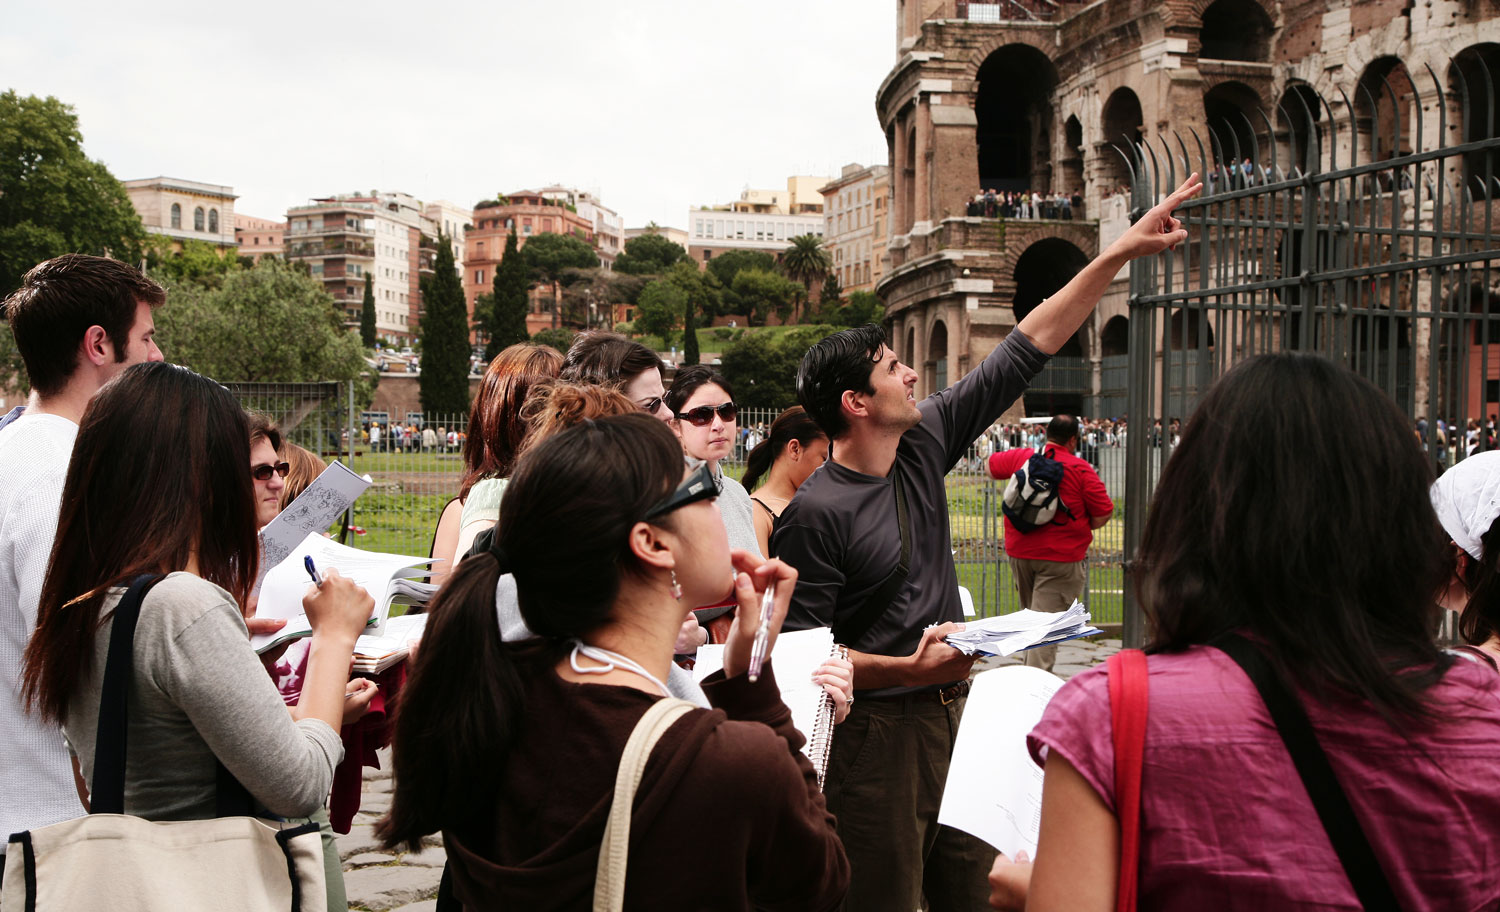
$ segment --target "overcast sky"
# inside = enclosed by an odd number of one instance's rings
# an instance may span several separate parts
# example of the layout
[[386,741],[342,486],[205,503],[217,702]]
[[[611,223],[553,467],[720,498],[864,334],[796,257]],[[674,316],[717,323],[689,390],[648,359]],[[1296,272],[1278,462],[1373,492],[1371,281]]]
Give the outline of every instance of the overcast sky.
[[0,89],[58,97],[76,108],[88,156],[102,160],[121,180],[162,175],[233,186],[239,213],[278,218],[309,197],[374,188],[405,191],[425,200],[446,198],[465,207],[498,193],[559,182],[595,192],[632,227],[651,221],[686,229],[686,208],[736,199],[744,187],[783,187],[789,174],[836,175],[843,164],[885,162],[885,147],[874,109],[874,92],[895,61],[895,4],[889,0],[615,0],[465,3],[419,2],[181,3],[127,4],[89,1],[10,8],[0,38]]

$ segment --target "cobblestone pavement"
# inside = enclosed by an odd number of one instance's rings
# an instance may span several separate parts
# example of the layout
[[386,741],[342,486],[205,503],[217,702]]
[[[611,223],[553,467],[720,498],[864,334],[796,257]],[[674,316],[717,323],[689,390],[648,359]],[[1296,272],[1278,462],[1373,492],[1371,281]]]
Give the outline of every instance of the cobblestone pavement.
[[[437,836],[421,853],[390,853],[380,848],[372,832],[374,821],[389,808],[391,797],[390,758],[388,750],[380,751],[382,770],[366,769],[362,805],[349,835],[337,837],[345,872],[346,890],[351,908],[371,912],[432,912],[435,908],[435,898],[446,855]],[[1064,679],[1103,661],[1122,646],[1119,639],[1101,638],[1097,640],[1077,640],[1059,645],[1054,671]],[[1013,657],[1002,659],[985,659],[974,667],[976,672],[1021,662]]]

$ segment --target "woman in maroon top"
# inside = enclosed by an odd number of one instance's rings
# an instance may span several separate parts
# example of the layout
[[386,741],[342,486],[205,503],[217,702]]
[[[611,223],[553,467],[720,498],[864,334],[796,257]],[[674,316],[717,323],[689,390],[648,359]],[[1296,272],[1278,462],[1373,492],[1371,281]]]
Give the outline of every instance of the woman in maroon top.
[[[1500,677],[1484,665],[1442,650],[1434,641],[1436,593],[1452,570],[1443,533],[1429,499],[1430,465],[1396,406],[1372,384],[1331,361],[1307,353],[1250,358],[1226,374],[1204,397],[1161,476],[1140,550],[1138,588],[1154,629],[1148,652],[1149,705],[1141,782],[1139,908],[1156,910],[1354,910],[1362,906],[1259,693],[1239,665],[1215,645],[1237,632],[1263,655],[1301,707],[1401,910],[1495,910],[1500,889]],[[1054,696],[1029,743],[1045,770],[1039,845],[1026,910],[1113,910],[1120,862],[1108,680],[1102,667],[1076,675]],[[1000,863],[992,875],[998,907],[1028,866]]]
[[[423,836],[442,830],[456,899],[467,909],[588,910],[591,906],[600,843],[625,742],[645,710],[661,698],[686,604],[711,604],[735,594],[743,617],[759,618],[761,592],[775,583],[774,629],[780,629],[797,575],[784,563],[730,551],[711,480],[700,468],[685,473],[680,445],[663,423],[643,413],[590,420],[546,439],[522,457],[507,490],[492,551],[463,561],[434,601],[424,642],[397,713],[394,746],[397,784],[391,811],[377,829],[385,844],[419,849]],[[651,754],[634,804],[625,892],[625,909],[833,909],[847,890],[849,866],[769,664],[756,684],[745,677],[755,626],[735,624],[725,648],[724,668],[702,686],[715,709],[690,711],[670,728]],[[494,613],[495,584],[502,571],[514,573],[522,616],[538,637],[518,644],[502,644]]]

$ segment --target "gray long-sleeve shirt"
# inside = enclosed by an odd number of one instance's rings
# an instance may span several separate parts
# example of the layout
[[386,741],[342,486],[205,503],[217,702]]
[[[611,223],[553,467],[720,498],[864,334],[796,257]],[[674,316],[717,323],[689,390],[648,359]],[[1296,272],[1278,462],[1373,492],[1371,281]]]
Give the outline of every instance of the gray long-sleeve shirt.
[[[908,506],[911,546],[909,576],[890,606],[857,641],[844,644],[861,652],[892,656],[911,655],[927,626],[962,619],[950,536],[945,477],[971,443],[1017,399],[1048,360],[1022,333],[1013,330],[977,368],[950,387],[919,402],[922,422],[902,435],[892,472],[885,477],[865,476],[838,463],[836,443],[832,459],[809,476],[778,520],[771,542],[771,553],[798,569],[799,577],[784,628],[790,630],[834,626],[849,619],[877,591],[900,560],[900,537],[892,478],[900,472]],[[923,688],[889,688],[869,693],[891,694]]]
[[[248,640],[247,627],[230,593],[190,573],[176,572],[156,584],[145,597],[134,640],[132,685],[129,693],[125,813],[153,820],[207,819],[215,816],[216,756],[262,806],[274,814],[304,818],[320,808],[330,792],[335,768],[344,754],[339,734],[322,720],[294,721]],[[97,632],[94,662],[69,704],[64,734],[88,782],[92,782],[101,683],[113,624],[112,614]],[[116,588],[107,595],[102,611],[110,614],[125,590]]]

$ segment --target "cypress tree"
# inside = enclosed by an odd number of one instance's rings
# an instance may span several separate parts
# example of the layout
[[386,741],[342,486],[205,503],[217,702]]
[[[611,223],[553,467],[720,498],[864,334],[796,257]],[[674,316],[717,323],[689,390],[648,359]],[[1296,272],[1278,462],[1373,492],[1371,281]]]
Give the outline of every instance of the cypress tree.
[[420,397],[423,411],[429,415],[460,415],[467,412],[469,405],[469,386],[468,381],[470,349],[466,299],[455,266],[451,245],[446,236],[439,234],[433,276],[422,282],[423,313],[420,325],[422,344],[420,383]]
[[700,354],[695,325],[695,315],[696,305],[691,295],[689,295],[684,308],[683,351],[683,363],[691,365],[700,363]]
[[492,359],[503,349],[513,344],[528,341],[529,335],[526,325],[529,285],[528,270],[524,259],[519,253],[516,233],[512,227],[502,259],[496,270],[493,285],[493,316],[491,320],[492,331],[486,349],[486,359]]
[[373,292],[373,282],[371,273],[365,273],[365,279],[360,326],[360,333],[362,344],[367,350],[374,347],[376,343],[376,319],[375,300]]

